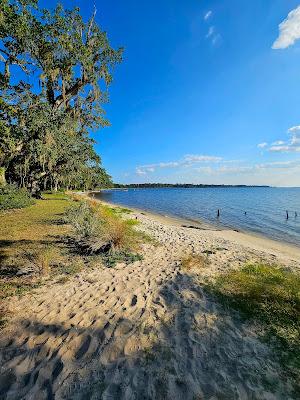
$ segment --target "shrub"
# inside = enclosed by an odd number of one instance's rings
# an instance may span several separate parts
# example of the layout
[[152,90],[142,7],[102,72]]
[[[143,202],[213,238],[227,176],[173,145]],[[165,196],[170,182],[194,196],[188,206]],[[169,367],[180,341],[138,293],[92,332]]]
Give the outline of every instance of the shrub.
[[0,210],[17,209],[27,207],[35,203],[31,197],[27,190],[22,188],[20,189],[12,185],[6,185],[0,188]]
[[132,251],[137,251],[141,242],[143,241],[143,235],[134,229],[137,221],[123,219],[113,210],[109,207],[103,206],[97,202],[92,200],[77,202],[66,212],[66,220],[73,226],[77,236],[77,240],[82,250],[89,254],[105,254],[107,258],[103,259],[105,264],[111,266],[120,261],[127,263],[135,261],[140,256],[132,254]]
[[95,210],[85,201],[80,201],[70,207],[66,212],[66,222],[70,223],[73,227],[78,237],[82,238],[86,238],[94,236],[99,232],[100,226],[100,222],[96,215]]

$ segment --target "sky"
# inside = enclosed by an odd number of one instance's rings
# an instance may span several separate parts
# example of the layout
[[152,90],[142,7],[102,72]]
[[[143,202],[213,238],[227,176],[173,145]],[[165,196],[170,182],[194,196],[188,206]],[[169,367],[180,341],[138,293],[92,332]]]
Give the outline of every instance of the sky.
[[300,0],[148,0],[62,0],[65,6],[79,6],[86,19],[92,14],[95,4],[97,11],[96,20],[107,33],[113,48],[124,47],[124,61],[115,69],[113,83],[109,89],[111,102],[104,107],[112,125],[92,134],[97,141],[96,150],[100,154],[104,166],[117,183],[161,182],[176,183],[234,184],[288,186],[300,186]]

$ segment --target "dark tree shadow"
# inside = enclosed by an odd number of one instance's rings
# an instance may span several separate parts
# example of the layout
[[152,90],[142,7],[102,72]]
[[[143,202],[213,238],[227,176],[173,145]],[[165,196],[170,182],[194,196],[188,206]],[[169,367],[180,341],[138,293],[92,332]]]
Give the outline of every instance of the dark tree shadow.
[[[96,317],[76,322],[76,317],[82,305],[78,305],[72,314],[68,314],[63,322],[47,324],[47,316],[41,319],[19,321],[12,336],[1,335],[0,360],[1,367],[0,382],[0,399],[8,399],[134,399],[184,399],[188,400],[203,399],[265,399],[271,392],[276,399],[293,398],[288,380],[279,382],[280,375],[267,347],[259,341],[238,316],[223,309],[203,289],[191,275],[178,273],[174,279],[167,281],[153,298],[146,300],[148,305],[138,306],[137,297],[133,296],[131,305],[121,308],[107,307],[106,313],[98,313]],[[106,303],[94,293],[98,305]],[[112,296],[118,296],[122,294],[112,292]]]

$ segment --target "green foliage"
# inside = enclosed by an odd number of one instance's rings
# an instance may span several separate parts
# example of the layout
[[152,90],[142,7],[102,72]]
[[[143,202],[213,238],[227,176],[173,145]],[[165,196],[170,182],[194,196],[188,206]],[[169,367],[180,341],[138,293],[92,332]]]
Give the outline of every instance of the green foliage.
[[237,271],[232,271],[224,275],[220,275],[214,283],[207,287],[211,292],[217,295],[224,305],[236,308],[244,318],[255,318],[264,326],[265,332],[264,339],[271,343],[277,351],[281,360],[285,366],[296,379],[300,379],[300,275],[277,266],[262,264],[250,264]]
[[66,10],[59,4],[53,11],[38,9],[38,1],[22,0],[3,0],[0,5],[0,95],[0,128],[1,132],[0,155],[0,165],[6,168],[6,177],[20,186],[25,186],[35,193],[39,193],[41,189],[65,187],[89,189],[111,185],[111,180],[101,165],[101,161],[93,147],[94,142],[89,136],[89,130],[110,125],[104,116],[102,105],[108,101],[107,88],[111,82],[114,65],[121,61],[122,49],[112,50],[106,35],[95,22],[95,14],[88,22],[83,21],[78,8]]
[[34,201],[26,189],[22,188],[20,189],[12,185],[6,185],[0,188],[0,210],[15,209],[27,207],[35,203]]

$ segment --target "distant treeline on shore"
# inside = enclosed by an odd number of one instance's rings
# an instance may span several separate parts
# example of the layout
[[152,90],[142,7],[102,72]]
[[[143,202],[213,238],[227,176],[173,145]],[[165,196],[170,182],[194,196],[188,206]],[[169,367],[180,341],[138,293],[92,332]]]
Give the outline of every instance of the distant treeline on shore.
[[264,185],[227,185],[205,184],[183,184],[155,183],[149,183],[127,184],[120,184],[114,183],[113,187],[116,188],[163,188],[167,187],[176,188],[226,188],[235,187],[239,188],[244,187],[268,187],[270,186]]

